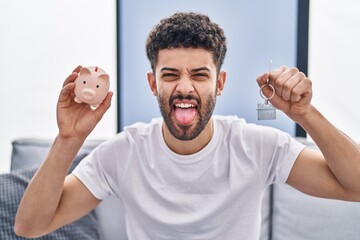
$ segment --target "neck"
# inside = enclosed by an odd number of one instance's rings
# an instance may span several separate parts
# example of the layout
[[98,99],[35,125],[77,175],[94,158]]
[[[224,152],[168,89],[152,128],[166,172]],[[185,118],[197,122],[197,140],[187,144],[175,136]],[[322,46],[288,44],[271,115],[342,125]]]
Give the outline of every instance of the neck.
[[209,143],[213,135],[213,121],[211,117],[204,129],[195,139],[187,141],[179,140],[174,137],[170,132],[165,123],[163,123],[163,135],[165,142],[170,149],[174,152],[181,155],[188,155],[193,154],[200,151],[202,149]]

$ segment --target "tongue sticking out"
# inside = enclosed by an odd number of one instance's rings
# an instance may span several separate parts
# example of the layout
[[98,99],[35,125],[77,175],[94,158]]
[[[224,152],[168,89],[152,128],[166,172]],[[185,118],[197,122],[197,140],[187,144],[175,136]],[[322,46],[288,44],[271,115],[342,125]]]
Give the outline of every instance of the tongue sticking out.
[[176,119],[180,124],[185,125],[189,125],[192,121],[194,118],[196,114],[196,109],[194,108],[175,108],[175,110],[174,114]]

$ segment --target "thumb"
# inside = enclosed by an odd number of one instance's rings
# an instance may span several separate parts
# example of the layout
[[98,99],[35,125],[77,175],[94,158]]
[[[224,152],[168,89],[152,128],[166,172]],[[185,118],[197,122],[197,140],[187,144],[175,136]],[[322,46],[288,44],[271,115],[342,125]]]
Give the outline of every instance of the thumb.
[[258,77],[257,78],[256,80],[259,86],[260,87],[267,83],[267,80],[269,76],[269,73],[267,72]]
[[256,79],[261,91],[260,94],[262,94],[264,97],[269,98],[274,94],[275,89],[273,87],[269,86],[268,81],[269,73],[267,72],[263,74]]
[[96,117],[97,121],[100,121],[103,116],[108,109],[109,109],[111,105],[111,101],[113,94],[114,93],[110,91],[107,95],[106,97],[94,111],[94,113]]

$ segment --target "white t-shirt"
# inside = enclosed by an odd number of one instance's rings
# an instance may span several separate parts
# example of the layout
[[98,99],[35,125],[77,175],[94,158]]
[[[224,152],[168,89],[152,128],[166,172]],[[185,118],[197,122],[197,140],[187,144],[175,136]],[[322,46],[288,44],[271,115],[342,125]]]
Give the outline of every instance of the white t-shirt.
[[249,124],[235,116],[213,116],[214,132],[212,139],[201,151],[191,155],[179,155],[169,149],[162,136],[162,118],[154,119],[150,124],[138,123],[126,128],[112,139],[102,144],[84,159],[73,172],[98,199],[103,199],[110,195],[120,197],[124,203],[127,234],[130,240],[169,240],[248,239],[246,240],[259,239],[262,197],[266,187],[273,183],[284,183],[287,179],[294,162],[304,146],[293,139],[290,135],[273,128]]

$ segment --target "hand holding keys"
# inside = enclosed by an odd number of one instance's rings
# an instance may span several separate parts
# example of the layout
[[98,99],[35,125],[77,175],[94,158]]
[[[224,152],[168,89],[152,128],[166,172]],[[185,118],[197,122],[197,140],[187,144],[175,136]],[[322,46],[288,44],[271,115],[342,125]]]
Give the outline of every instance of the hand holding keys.
[[[266,101],[263,103],[258,103],[257,113],[258,115],[258,120],[272,120],[276,119],[276,110],[269,102],[269,100],[273,98],[275,94],[275,90],[274,86],[269,83],[269,78],[265,84],[261,86],[260,91],[260,96]],[[272,94],[268,97],[264,96],[263,92],[262,91],[264,87],[266,87],[266,86],[272,89]],[[269,72],[270,74],[270,70],[272,61],[270,61],[269,68]]]

